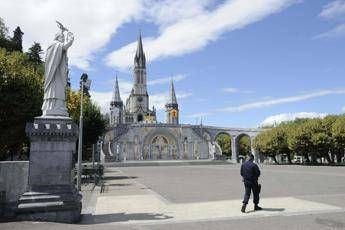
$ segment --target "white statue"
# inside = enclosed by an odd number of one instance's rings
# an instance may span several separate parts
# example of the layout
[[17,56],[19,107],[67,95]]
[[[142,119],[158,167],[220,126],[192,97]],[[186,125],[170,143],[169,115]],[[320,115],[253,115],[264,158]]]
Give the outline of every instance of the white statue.
[[60,33],[56,34],[54,41],[48,48],[46,53],[45,64],[45,71],[44,75],[45,79],[44,86],[44,101],[42,106],[42,110],[43,116],[68,116],[65,101],[65,89],[67,84],[68,64],[67,52],[68,48],[72,45],[74,38],[73,33],[68,31],[61,23],[57,22],[58,26],[61,30]]

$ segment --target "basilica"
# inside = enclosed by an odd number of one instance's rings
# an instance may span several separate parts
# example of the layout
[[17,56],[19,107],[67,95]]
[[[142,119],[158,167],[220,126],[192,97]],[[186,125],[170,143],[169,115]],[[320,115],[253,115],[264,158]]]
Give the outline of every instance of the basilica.
[[146,59],[140,34],[134,59],[133,80],[133,87],[129,96],[126,100],[124,105],[120,95],[118,80],[116,78],[112,99],[110,103],[110,124],[107,131],[104,136],[102,146],[102,151],[106,162],[133,160],[169,160],[186,159],[190,160],[207,159],[213,159],[221,157],[222,153],[221,149],[215,140],[218,135],[222,133],[226,133],[230,135],[232,140],[232,146],[233,160],[237,162],[237,143],[239,138],[243,135],[247,135],[252,139],[260,130],[254,129],[226,128],[200,125],[180,124],[179,119],[180,112],[176,95],[173,81],[171,81],[168,100],[166,101],[165,108],[166,118],[164,123],[157,121],[156,110],[154,106],[150,109],[149,102],[149,96],[147,88]]

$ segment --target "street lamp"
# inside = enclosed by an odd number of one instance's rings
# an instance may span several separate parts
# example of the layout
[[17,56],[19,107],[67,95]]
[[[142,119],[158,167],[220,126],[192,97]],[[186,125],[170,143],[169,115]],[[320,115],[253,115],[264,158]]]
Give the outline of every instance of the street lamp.
[[78,153],[78,158],[77,177],[77,187],[80,192],[81,189],[81,181],[82,161],[82,144],[83,124],[83,98],[84,86],[86,89],[90,89],[91,84],[91,80],[89,79],[87,79],[87,74],[83,74],[81,77],[81,83],[80,81],[81,87],[81,99],[80,113],[79,130],[79,134]]

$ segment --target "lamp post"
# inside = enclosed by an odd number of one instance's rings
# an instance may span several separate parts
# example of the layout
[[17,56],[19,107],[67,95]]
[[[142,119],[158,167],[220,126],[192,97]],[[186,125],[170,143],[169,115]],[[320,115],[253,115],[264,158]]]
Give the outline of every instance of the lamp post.
[[82,146],[83,126],[83,97],[84,87],[90,90],[91,80],[87,79],[87,75],[85,74],[84,73],[81,77],[81,101],[80,114],[79,129],[79,133],[78,152],[78,158],[77,177],[77,187],[80,192],[81,188],[81,181],[82,163]]

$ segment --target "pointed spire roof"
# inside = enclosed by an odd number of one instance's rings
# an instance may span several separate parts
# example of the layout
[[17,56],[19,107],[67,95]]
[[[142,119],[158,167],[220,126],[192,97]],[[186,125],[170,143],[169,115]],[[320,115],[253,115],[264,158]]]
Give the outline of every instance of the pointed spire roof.
[[120,95],[119,87],[118,82],[118,78],[116,74],[116,79],[114,89],[113,96],[112,100],[114,101],[112,102],[122,102]]
[[143,49],[142,41],[141,30],[139,30],[139,35],[137,47],[136,54],[134,60],[135,67],[145,67],[146,63],[146,60],[145,55]]
[[173,79],[171,79],[170,93],[169,96],[168,104],[177,104],[177,102],[174,86]]

